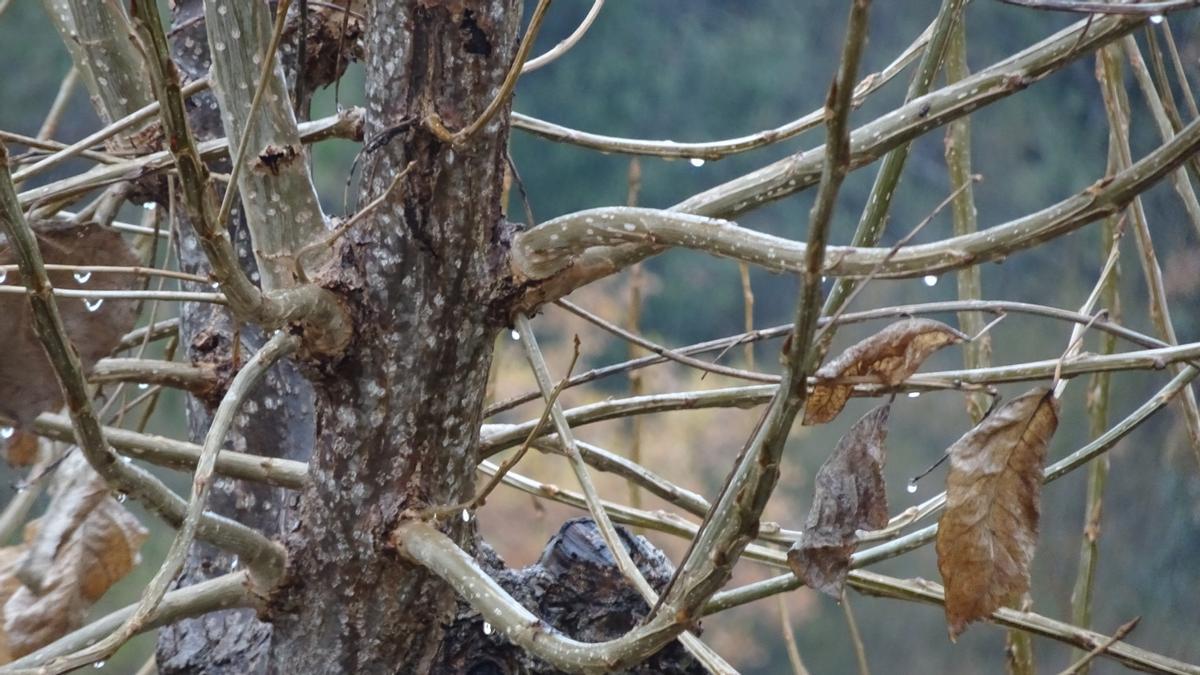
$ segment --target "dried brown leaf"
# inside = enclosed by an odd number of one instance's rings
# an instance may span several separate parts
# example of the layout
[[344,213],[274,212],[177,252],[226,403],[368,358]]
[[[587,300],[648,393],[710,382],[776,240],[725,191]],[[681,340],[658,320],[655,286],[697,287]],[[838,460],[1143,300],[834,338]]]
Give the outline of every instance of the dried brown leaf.
[[[139,549],[149,532],[110,495],[102,482],[78,452],[68,456],[56,473],[53,498],[46,514],[27,530],[25,544],[0,550],[0,597],[9,591],[1,606],[0,644],[8,653],[8,658],[16,658],[40,648],[82,625],[92,605],[139,562]],[[11,560],[18,553],[20,560]]]
[[1039,505],[1046,448],[1058,424],[1058,403],[1048,388],[1035,388],[999,408],[950,447],[946,508],[940,520],[936,544],[939,570],[945,585],[945,612],[952,641],[970,624],[1021,598],[1029,590],[1030,570],[1038,532]]
[[5,442],[1,442],[5,459],[10,466],[17,467],[30,466],[37,461],[39,445],[39,439],[35,434],[24,432],[16,432]]
[[851,383],[822,383],[821,380],[834,380],[851,377],[869,377],[886,386],[895,386],[913,374],[930,354],[945,346],[962,342],[969,339],[965,334],[943,323],[928,319],[908,319],[890,325],[879,332],[855,344],[820,368],[815,374],[817,381],[807,398],[803,424],[808,425],[825,423],[835,418],[843,409],[853,390]]
[[861,418],[843,437],[816,474],[814,501],[807,518],[804,533],[788,552],[788,562],[793,572],[809,586],[835,598],[840,598],[859,530],[879,529],[888,523],[888,512],[885,484],[882,471],[886,458],[887,423],[890,411],[890,403],[874,409]]
[[[0,332],[0,413],[25,428],[39,413],[60,408],[62,399],[54,372],[34,332],[29,302],[24,295],[0,294],[0,316],[5,317],[4,330]],[[118,232],[92,224],[78,225],[53,221],[33,224],[44,261],[49,264],[124,266],[138,265],[138,259]],[[136,303],[130,300],[105,299],[97,306],[96,301],[59,297],[57,301],[66,331],[79,354],[85,371],[115,348],[121,336],[134,326]],[[89,275],[67,271],[50,271],[49,276],[55,288],[101,290],[135,288],[136,278],[133,274],[96,273]],[[0,264],[12,264],[17,261],[6,239],[0,238]],[[19,272],[8,272],[4,284],[19,285],[23,283]]]

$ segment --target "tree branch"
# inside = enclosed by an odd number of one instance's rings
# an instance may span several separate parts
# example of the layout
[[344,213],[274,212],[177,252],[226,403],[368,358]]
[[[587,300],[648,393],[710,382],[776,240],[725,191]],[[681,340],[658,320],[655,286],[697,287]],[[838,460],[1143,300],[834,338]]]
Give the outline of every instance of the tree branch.
[[[216,460],[242,403],[270,368],[297,348],[300,339],[292,335],[277,331],[236,375],[215,413],[193,476],[191,497],[183,522],[169,548],[162,564],[143,590],[141,597],[133,612],[119,628],[97,643],[70,655],[51,662],[47,667],[54,673],[65,672],[90,663],[106,659],[146,625],[165,595],[169,584],[181,571],[196,534],[207,505]],[[253,584],[264,589],[273,588],[285,570],[277,556],[242,561],[251,572]]]
[[[266,2],[204,3],[212,66],[213,88],[219,102],[226,137],[239,139],[231,170],[237,186],[226,191],[220,214],[220,222],[226,222],[235,192],[240,195],[264,290],[291,287],[303,280],[295,277],[295,252],[325,231],[325,221],[309,171],[306,153],[300,143],[296,119],[290,101],[282,64],[276,52],[289,2],[279,2],[274,29]],[[246,83],[257,83],[252,101],[245,96]],[[248,164],[245,156],[248,150],[254,153]]]
[[[35,237],[19,208],[8,170],[7,150],[0,143],[0,221],[21,267],[21,276],[28,286],[35,331],[42,343],[60,385],[73,425],[75,440],[89,463],[111,488],[129,494],[175,527],[183,522],[186,506],[183,501],[153,475],[121,460],[107,445],[100,425],[93,410],[78,355],[66,334]],[[201,539],[234,552],[248,560],[269,561],[276,566],[282,565],[282,553],[261,534],[234,521],[205,513],[199,524],[198,532]]]
[[[259,606],[261,599],[253,588],[249,572],[244,570],[205,581],[167,593],[141,630],[149,630],[176,622],[182,619],[230,608]],[[1,667],[0,672],[7,675],[29,671],[24,669],[40,668],[54,659],[84,648],[115,630],[133,614],[134,606],[130,605],[96,620],[42,648]]]

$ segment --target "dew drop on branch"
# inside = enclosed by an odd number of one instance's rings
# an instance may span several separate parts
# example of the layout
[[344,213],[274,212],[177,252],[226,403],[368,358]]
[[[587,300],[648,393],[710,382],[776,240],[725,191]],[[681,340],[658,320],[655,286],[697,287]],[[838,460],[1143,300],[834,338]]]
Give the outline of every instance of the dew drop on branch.
[[146,390],[150,387],[149,383],[142,382],[144,383],[138,383],[137,388],[140,390]]
[[86,284],[90,279],[92,275],[92,272],[88,270],[84,270],[75,272],[73,276],[76,282],[80,284]]
[[461,513],[461,516],[464,523],[468,523],[471,519],[471,515],[469,511],[464,508]]
[[513,341],[517,341],[521,340],[519,332],[517,330],[513,329],[510,334]]
[[0,429],[0,439],[9,439],[14,435],[15,431],[13,427],[7,426],[2,426]]
[[909,482],[906,487],[906,491],[911,494],[916,493],[918,487],[915,480]]
[[694,167],[702,167],[706,163],[704,159],[698,157],[694,157],[689,159],[689,163]]
[[920,397],[921,393],[917,391],[912,391],[914,392],[909,392],[907,395],[908,398],[913,399]]
[[93,663],[92,667],[96,669],[100,669],[104,667],[106,663],[104,660],[100,660]]
[[6,280],[7,274],[7,270],[5,269],[0,269],[0,283],[2,283]]
[[1150,22],[1154,24],[1161,24],[1164,20],[1164,15],[1152,15],[1150,18]]
[[91,300],[93,299],[84,299],[84,305],[88,312],[95,312],[100,308],[104,301],[102,298]]
[[923,279],[926,286],[931,287],[935,286],[938,282],[938,277],[934,275],[926,275]]
[[491,624],[485,621],[482,628],[484,635],[492,635],[494,630]]

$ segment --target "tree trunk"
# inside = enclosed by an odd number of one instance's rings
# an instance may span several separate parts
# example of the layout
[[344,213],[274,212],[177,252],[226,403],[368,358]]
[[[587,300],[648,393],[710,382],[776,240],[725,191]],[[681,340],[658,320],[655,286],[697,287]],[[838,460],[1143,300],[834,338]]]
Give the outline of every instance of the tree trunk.
[[[432,574],[402,562],[389,550],[388,535],[408,510],[459,502],[471,496],[481,409],[495,336],[504,321],[501,306],[504,224],[500,204],[508,127],[505,113],[458,149],[436,140],[419,121],[433,111],[453,130],[469,124],[495,97],[514,55],[520,16],[520,0],[441,2],[378,1],[369,8],[367,59],[367,139],[361,204],[378,196],[411,161],[412,169],[374,212],[342,238],[323,284],[341,293],[356,321],[356,336],[339,362],[326,364],[315,375],[317,438],[311,465],[312,486],[302,495],[299,529],[289,537],[289,580],[273,599],[272,669],[284,673],[421,673],[429,670],[455,609],[455,593]],[[456,515],[443,523],[451,536],[468,546],[474,528]]]

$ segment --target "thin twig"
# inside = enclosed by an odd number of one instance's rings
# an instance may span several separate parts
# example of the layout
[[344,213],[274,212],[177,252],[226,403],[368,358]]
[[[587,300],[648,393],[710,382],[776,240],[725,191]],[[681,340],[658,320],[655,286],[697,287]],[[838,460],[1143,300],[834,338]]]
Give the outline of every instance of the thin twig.
[[529,60],[521,67],[521,74],[530,73],[555,61],[567,52],[579,42],[587,32],[595,21],[604,5],[604,0],[593,0],[592,6],[577,28],[567,37],[545,53]]
[[[156,611],[171,582],[182,569],[196,534],[208,501],[216,460],[242,403],[273,364],[299,347],[299,337],[283,332],[276,332],[236,375],[215,413],[193,476],[191,497],[184,520],[172,543],[162,564],[144,590],[133,612],[121,627],[96,644],[53,662],[47,667],[53,672],[58,673],[106,659],[134,635],[141,631]],[[280,571],[258,566],[248,561],[257,585],[268,589],[273,587]]]
[[550,6],[552,0],[540,0],[534,10],[515,57],[498,92],[474,121],[457,132],[451,132],[446,128],[435,111],[431,111],[426,115],[425,124],[439,139],[460,146],[481,130],[507,103],[522,72],[524,64],[527,59]]
[[1079,660],[1059,673],[1059,675],[1077,675],[1086,671],[1091,661],[1106,651],[1116,643],[1120,641],[1134,629],[1140,621],[1140,615],[1121,625],[1109,639],[1098,645]]
[[[551,412],[551,417],[568,460],[577,478],[588,505],[589,512],[623,575],[629,580],[649,604],[656,604],[659,599],[658,595],[646,580],[634,562],[607,514],[576,444],[569,424],[558,402],[549,402],[553,387],[547,365],[540,349],[528,318],[519,314],[516,321],[516,327],[536,379]],[[722,674],[736,674],[735,670],[717,654],[701,642],[694,634],[684,631],[679,634],[679,640],[690,653],[711,672]]]

